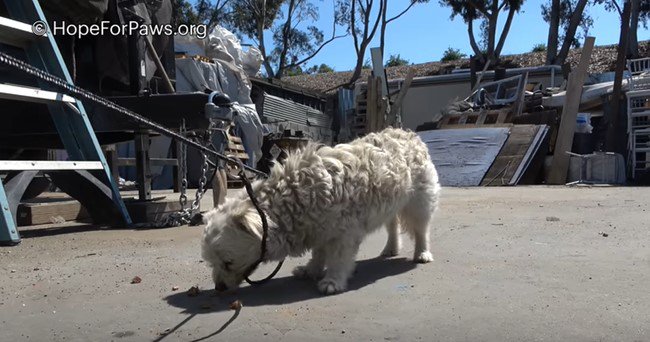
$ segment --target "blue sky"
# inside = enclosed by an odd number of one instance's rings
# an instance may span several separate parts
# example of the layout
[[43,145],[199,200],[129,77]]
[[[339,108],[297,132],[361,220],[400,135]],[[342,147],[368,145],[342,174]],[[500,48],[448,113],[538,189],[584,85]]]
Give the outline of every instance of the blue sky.
[[[460,49],[465,54],[471,54],[466,25],[461,18],[450,19],[450,9],[439,5],[437,0],[432,0],[427,4],[416,5],[406,14],[390,24],[387,30],[385,60],[392,54],[398,54],[412,63],[421,63],[439,60],[445,50],[449,47]],[[526,0],[519,14],[515,16],[502,53],[507,54],[529,52],[535,44],[546,43],[548,26],[542,19],[540,7],[547,0]],[[356,61],[352,38],[347,37],[335,41],[326,46],[318,55],[307,63],[308,66],[324,63],[330,65],[338,72],[352,69]],[[596,45],[616,44],[618,40],[620,21],[618,13],[608,12],[601,6],[588,6],[588,10],[594,21],[594,26],[590,29],[589,34],[596,37]],[[333,10],[332,0],[321,0],[320,5],[320,17],[316,25],[324,31],[326,37],[330,36]],[[388,9],[389,15],[398,13],[408,4],[408,0],[390,0]],[[639,40],[650,40],[650,30],[640,27],[638,34]],[[501,23],[505,20],[506,12],[500,18]],[[378,46],[378,33],[376,41],[372,46]]]

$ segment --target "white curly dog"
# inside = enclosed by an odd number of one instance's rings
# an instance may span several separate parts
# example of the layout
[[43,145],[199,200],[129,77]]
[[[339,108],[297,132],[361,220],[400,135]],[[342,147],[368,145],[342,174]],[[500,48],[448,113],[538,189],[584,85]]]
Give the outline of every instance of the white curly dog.
[[[426,146],[414,132],[390,128],[332,148],[310,144],[301,150],[289,155],[284,165],[274,165],[268,179],[255,181],[252,186],[256,197],[268,220],[267,252],[263,257],[264,262],[281,260],[288,256],[299,257],[312,250],[312,258],[306,265],[295,268],[293,273],[296,277],[318,279],[318,290],[327,295],[344,291],[354,270],[357,251],[363,238],[383,225],[388,229],[388,241],[381,255],[396,256],[400,248],[399,226],[415,239],[414,261],[420,263],[433,261],[429,240],[433,214],[437,206],[440,189],[437,172],[431,160]],[[223,205],[206,214],[207,223],[202,242],[202,255],[212,270],[215,288],[220,291],[237,288],[244,278],[248,270],[261,256],[262,225],[261,218],[246,193],[236,198],[227,200]]]

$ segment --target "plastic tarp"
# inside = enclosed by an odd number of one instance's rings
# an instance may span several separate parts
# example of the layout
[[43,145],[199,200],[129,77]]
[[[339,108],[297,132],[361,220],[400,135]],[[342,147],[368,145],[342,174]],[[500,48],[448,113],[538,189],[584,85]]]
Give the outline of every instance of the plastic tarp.
[[262,156],[261,149],[264,131],[263,126],[250,97],[251,85],[249,77],[257,74],[262,63],[261,54],[256,48],[250,48],[244,52],[238,39],[234,34],[217,25],[204,40],[195,37],[179,36],[175,38],[175,51],[191,56],[195,55],[206,56],[210,58],[212,62],[206,62],[189,58],[176,58],[176,91],[181,92],[204,91],[208,89],[227,94],[235,103],[233,110],[236,133],[240,136],[245,149],[250,158],[248,163],[255,166],[256,160]]
[[477,128],[473,129],[451,129],[435,130],[418,132],[418,134],[428,147],[431,158],[438,172],[441,185],[446,186],[478,186],[494,161],[508,138],[509,128]]

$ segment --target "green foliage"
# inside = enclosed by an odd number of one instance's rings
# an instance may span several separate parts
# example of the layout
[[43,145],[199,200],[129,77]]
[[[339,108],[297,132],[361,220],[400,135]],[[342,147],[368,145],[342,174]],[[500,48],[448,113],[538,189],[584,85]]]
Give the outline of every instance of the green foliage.
[[[324,40],[324,35],[322,31],[315,26],[309,26],[304,30],[299,29],[294,25],[286,25],[286,20],[283,25],[278,25],[272,28],[274,47],[270,57],[271,61],[277,65],[283,57],[285,65],[298,62],[301,56],[312,54],[318,46],[322,44]],[[318,7],[313,3],[307,0],[295,0],[293,12],[288,14],[292,22],[316,22],[319,18]]]
[[[182,0],[172,0],[172,4],[175,14],[174,16],[176,25],[182,24],[193,25],[204,24],[211,28],[213,25],[226,23],[230,18],[230,14],[228,6],[231,0],[198,0],[194,1]],[[193,2],[195,6],[191,6]]]
[[[439,0],[439,5],[450,7],[452,11],[451,17],[460,16],[466,22],[477,19],[482,18],[484,13],[490,12],[494,1],[497,1],[500,5],[501,1],[497,0]],[[505,9],[513,8],[518,11],[525,0],[505,0],[506,4]]]
[[191,4],[186,0],[172,0],[172,3],[175,14],[174,17],[175,20],[174,24],[179,25],[194,25],[200,23],[196,12]]
[[309,74],[313,74],[332,73],[336,71],[331,67],[326,64],[320,64],[319,66],[315,65],[311,67],[304,70],[304,73]]
[[533,46],[532,52],[543,52],[547,50],[547,48],[546,44],[540,43]]
[[364,62],[362,68],[363,69],[372,69],[372,65],[370,60],[368,57]]
[[455,49],[451,47],[448,47],[443,54],[443,55],[440,61],[443,62],[447,62],[452,61],[459,60],[466,57],[466,54],[462,53],[459,49]]
[[398,55],[391,55],[385,65],[385,67],[391,67],[407,65],[409,64],[409,61],[405,59],[401,58],[400,54],[396,54]]
[[281,7],[285,0],[265,0],[266,7],[262,9],[261,2],[241,0],[234,0],[230,6],[231,12],[231,24],[235,29],[244,35],[253,39],[257,39],[257,30],[258,24],[261,24],[264,29],[270,29],[275,21],[279,16],[281,11]]

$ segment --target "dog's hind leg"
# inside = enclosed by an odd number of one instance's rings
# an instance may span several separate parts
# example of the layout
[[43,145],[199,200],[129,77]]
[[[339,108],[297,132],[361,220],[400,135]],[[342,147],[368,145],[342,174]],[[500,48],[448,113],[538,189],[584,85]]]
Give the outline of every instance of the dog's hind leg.
[[302,279],[312,279],[317,280],[322,278],[324,274],[324,270],[326,254],[326,248],[323,246],[317,246],[312,249],[312,257],[306,265],[302,266],[297,266],[292,272],[295,277]]
[[361,238],[354,238],[348,237],[345,239],[337,239],[328,243],[326,259],[325,262],[326,266],[326,270],[324,278],[318,282],[318,288],[321,293],[328,295],[344,291],[347,287],[348,280],[354,271],[357,251],[361,242]]
[[432,223],[433,214],[436,208],[436,196],[420,195],[410,201],[401,211],[399,216],[401,226],[415,239],[414,257],[414,261],[420,263],[426,263],[434,260],[430,250],[430,230]]
[[399,232],[399,228],[398,219],[396,215],[394,218],[389,221],[386,225],[387,230],[388,234],[388,239],[386,244],[382,252],[381,251],[381,256],[389,257],[398,255],[401,245],[401,240]]

